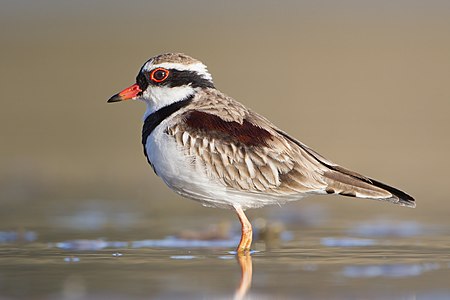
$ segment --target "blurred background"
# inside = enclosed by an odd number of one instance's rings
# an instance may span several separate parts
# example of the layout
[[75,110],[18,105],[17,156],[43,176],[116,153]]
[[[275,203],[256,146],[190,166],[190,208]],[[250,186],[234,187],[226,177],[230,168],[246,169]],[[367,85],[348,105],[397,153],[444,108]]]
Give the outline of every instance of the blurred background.
[[[267,117],[277,125],[336,163],[405,190],[417,199],[417,209],[411,210],[377,202],[334,197],[311,197],[299,203],[288,204],[288,209],[301,211],[304,206],[317,205],[325,206],[332,221],[351,220],[382,215],[388,218],[447,223],[450,204],[447,194],[450,142],[450,1],[264,1],[226,2],[199,0],[183,1],[105,1],[5,0],[0,5],[0,76],[2,100],[0,111],[0,229],[30,228],[34,230],[57,228],[62,231],[78,228],[119,231],[137,227],[151,228],[152,220],[170,219],[165,235],[178,228],[199,227],[204,223],[226,220],[237,222],[231,212],[204,208],[173,193],[153,174],[144,157],[140,140],[144,106],[141,102],[105,104],[109,97],[133,83],[140,66],[150,57],[163,52],[185,52],[207,64],[219,89]],[[268,216],[279,207],[250,211],[250,217]]]

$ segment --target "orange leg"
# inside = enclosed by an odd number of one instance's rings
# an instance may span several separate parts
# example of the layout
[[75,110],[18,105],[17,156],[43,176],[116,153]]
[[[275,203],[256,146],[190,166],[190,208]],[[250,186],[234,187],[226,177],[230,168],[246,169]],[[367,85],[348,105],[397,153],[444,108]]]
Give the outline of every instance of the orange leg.
[[251,286],[252,280],[252,258],[249,252],[245,252],[247,253],[241,253],[236,256],[239,264],[241,268],[241,278],[239,286],[236,291],[234,296],[234,300],[238,300],[245,299],[245,297],[249,290]]
[[246,252],[250,251],[250,249],[252,241],[252,227],[244,212],[240,206],[234,206],[235,209],[241,223],[242,229],[242,233],[240,242],[236,250],[238,254],[246,253]]

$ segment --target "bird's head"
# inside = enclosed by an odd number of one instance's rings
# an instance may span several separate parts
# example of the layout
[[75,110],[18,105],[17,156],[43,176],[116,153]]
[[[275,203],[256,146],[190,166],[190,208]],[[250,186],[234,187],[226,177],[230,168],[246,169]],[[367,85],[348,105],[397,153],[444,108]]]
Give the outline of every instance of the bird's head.
[[194,94],[198,88],[214,88],[212,78],[204,64],[197,60],[184,54],[178,53],[166,53],[154,57],[148,60],[141,68],[136,78],[136,83],[118,93],[109,99],[107,103],[129,100],[141,100],[146,102],[151,113],[163,107],[184,99]]

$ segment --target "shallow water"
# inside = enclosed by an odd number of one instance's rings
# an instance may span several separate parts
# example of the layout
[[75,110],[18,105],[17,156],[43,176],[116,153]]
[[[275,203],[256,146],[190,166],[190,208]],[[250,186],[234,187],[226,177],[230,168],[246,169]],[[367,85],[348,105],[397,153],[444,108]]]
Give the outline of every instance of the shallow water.
[[[62,239],[67,236],[83,237],[83,233],[41,228],[37,231],[0,232],[0,294],[3,299],[196,299],[221,298],[225,299],[245,297],[252,299],[444,299],[450,298],[450,246],[448,227],[444,226],[431,228],[417,222],[403,221],[395,222],[375,220],[338,227],[289,226],[289,230],[284,229],[273,234],[272,238],[255,242],[251,256],[236,257],[232,251],[239,238],[232,230],[227,238],[205,240],[170,237],[155,239],[128,240],[123,232],[119,234],[108,233],[102,238]],[[133,228],[133,236],[149,236],[148,230]],[[257,231],[256,238],[264,236]]]

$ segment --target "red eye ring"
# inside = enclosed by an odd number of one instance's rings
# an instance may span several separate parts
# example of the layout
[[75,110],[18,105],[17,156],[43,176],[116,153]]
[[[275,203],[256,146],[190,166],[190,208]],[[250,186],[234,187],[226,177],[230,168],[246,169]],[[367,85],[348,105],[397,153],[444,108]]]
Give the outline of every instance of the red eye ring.
[[168,70],[164,68],[155,68],[150,74],[150,80],[154,81],[152,82],[160,83],[164,81],[168,78],[169,74],[169,70]]

